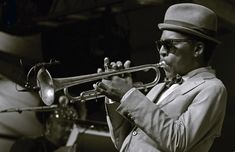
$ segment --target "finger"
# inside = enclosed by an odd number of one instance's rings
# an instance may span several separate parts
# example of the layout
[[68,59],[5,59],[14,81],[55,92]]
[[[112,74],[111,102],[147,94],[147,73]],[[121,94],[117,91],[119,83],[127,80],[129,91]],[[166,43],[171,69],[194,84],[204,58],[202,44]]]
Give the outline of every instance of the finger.
[[97,73],[100,73],[104,71],[100,68],[98,68],[97,71]]
[[[128,60],[124,63],[124,68],[126,69],[130,67],[131,62],[132,61]],[[124,77],[131,77],[131,73],[126,73]]]
[[109,66],[110,63],[108,62],[110,62],[108,57],[105,57],[104,60],[104,69],[107,70],[108,70],[110,65]]
[[104,87],[105,88],[108,86],[106,85],[105,84],[101,82],[97,82],[96,84],[93,84],[94,89],[98,92],[99,92],[104,95],[107,96],[110,94],[106,91],[107,90],[102,88]]
[[122,69],[123,67],[123,65],[121,61],[117,61],[116,64],[118,69]]
[[102,93],[104,90],[98,87],[97,83],[95,84],[93,84],[93,88],[98,92]]
[[130,59],[129,61],[128,59],[124,64],[124,68],[129,68],[131,63]]
[[107,85],[102,82],[98,82],[97,85],[97,87],[103,89],[104,90],[108,90],[109,89],[108,85]]
[[107,96],[108,94],[106,91],[101,88],[98,87],[97,84],[93,84],[94,89],[101,94]]
[[104,91],[106,90],[102,90],[104,89],[98,87],[97,84],[93,84],[93,86],[95,90],[96,91],[103,95],[104,95],[108,94]]
[[115,70],[117,69],[117,64],[115,62],[111,62],[110,65],[111,68]]

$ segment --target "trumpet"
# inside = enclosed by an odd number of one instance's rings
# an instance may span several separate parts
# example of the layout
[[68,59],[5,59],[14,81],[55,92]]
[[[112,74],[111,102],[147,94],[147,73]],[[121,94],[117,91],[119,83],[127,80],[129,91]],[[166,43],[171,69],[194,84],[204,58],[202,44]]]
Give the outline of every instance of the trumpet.
[[78,101],[83,102],[89,100],[100,98],[104,96],[94,90],[90,90],[82,92],[80,96],[74,97],[69,94],[68,89],[70,87],[81,84],[90,82],[104,79],[110,77],[124,74],[136,72],[141,71],[147,71],[151,69],[152,69],[156,72],[155,78],[152,82],[144,84],[142,83],[135,83],[132,85],[138,89],[146,89],[153,86],[157,84],[160,78],[160,74],[159,67],[163,67],[165,64],[164,60],[162,62],[155,64],[149,64],[132,67],[124,69],[117,70],[99,73],[90,74],[78,76],[69,77],[61,78],[52,78],[48,70],[44,67],[40,68],[37,74],[37,87],[40,88],[39,91],[39,95],[44,103],[47,105],[51,105],[54,101],[55,97],[55,92],[64,89],[64,94],[69,98],[70,102],[73,102]]

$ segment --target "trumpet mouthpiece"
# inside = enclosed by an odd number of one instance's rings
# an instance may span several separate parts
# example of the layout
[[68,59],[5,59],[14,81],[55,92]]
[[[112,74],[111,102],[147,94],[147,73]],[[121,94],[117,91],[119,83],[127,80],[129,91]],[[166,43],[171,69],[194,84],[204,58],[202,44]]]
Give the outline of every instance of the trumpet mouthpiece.
[[158,67],[162,67],[166,65],[166,62],[164,61],[162,61],[158,63]]

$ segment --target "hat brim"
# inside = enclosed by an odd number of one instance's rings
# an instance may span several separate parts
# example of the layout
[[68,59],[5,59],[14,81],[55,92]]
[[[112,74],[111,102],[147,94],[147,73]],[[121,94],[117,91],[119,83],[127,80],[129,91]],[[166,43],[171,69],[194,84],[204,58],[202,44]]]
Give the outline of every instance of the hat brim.
[[206,35],[202,33],[192,29],[176,25],[164,23],[159,23],[161,24],[158,24],[159,29],[162,30],[169,30],[185,33],[190,34],[206,39],[211,41],[217,44],[220,44],[221,42],[214,38]]

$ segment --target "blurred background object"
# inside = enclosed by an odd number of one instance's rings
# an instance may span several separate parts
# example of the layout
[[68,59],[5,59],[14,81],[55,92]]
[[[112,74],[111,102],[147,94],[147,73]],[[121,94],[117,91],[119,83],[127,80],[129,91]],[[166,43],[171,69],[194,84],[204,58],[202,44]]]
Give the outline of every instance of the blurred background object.
[[[38,136],[30,137],[31,136],[26,136],[16,141],[11,148],[10,152],[16,152],[20,151],[25,152],[47,152],[58,151],[75,152],[76,150],[76,141],[79,134],[80,133],[75,134],[74,129],[78,129],[78,127],[76,123],[75,122],[76,120],[80,120],[81,118],[85,119],[85,114],[79,113],[77,111],[74,107],[68,104],[68,100],[64,96],[60,96],[59,101],[58,108],[55,109],[47,113],[48,114],[47,118],[45,117],[44,117],[44,121],[42,121],[45,127],[45,129],[42,135]],[[68,143],[69,137],[72,138],[71,135],[72,135],[74,139]],[[42,114],[45,116],[45,113],[40,113]]]
[[[40,104],[40,99],[35,92],[19,92],[18,90],[24,89],[24,85],[26,81],[25,77],[25,73],[27,70],[27,66],[35,62],[42,60],[41,49],[41,37],[40,33],[33,34],[21,36],[17,35],[13,35],[2,31],[0,33],[0,70],[1,68],[0,77],[0,107],[2,111],[2,109],[19,107],[27,107],[36,106]],[[38,135],[42,133],[43,128],[36,117],[35,113],[29,112],[23,113],[0,113],[0,151],[7,152],[14,141],[15,140],[22,136]]]

